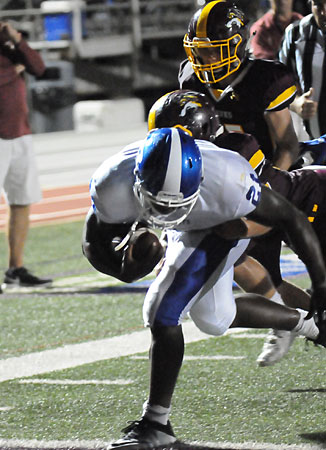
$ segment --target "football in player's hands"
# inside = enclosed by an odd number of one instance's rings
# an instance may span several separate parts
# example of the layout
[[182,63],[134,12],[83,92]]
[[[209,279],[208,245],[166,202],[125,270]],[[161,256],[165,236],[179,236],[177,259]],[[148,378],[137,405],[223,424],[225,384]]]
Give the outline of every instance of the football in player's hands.
[[163,257],[163,248],[160,242],[158,237],[155,232],[146,228],[140,228],[134,232],[130,239],[129,244],[131,248],[131,255],[135,260],[140,261],[162,253]]

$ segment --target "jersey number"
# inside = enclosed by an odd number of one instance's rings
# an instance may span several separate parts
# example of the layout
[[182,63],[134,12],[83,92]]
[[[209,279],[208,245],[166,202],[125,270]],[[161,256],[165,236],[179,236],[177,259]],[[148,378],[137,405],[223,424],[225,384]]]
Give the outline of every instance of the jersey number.
[[257,183],[257,186],[253,185],[251,185],[246,195],[247,200],[252,202],[251,203],[255,206],[257,206],[259,202],[261,194],[260,183],[259,185],[259,180],[254,174],[250,174],[251,179],[256,183]]

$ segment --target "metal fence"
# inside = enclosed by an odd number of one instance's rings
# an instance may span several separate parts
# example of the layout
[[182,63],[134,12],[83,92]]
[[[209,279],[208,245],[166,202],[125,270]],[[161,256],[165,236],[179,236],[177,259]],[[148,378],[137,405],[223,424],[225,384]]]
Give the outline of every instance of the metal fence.
[[[38,8],[29,8],[5,10],[0,10],[0,20],[11,20],[17,28],[26,32],[29,41],[34,48],[42,49],[61,48],[68,47],[74,53],[82,57],[92,57],[96,43],[103,41],[111,44],[111,50],[109,45],[97,46],[103,54],[119,51],[119,42],[124,52],[133,50],[141,47],[144,41],[162,39],[170,37],[182,37],[185,33],[190,18],[199,5],[198,0],[139,0],[113,0],[105,2],[89,4],[79,0],[72,0],[68,2],[42,2]],[[49,25],[51,18],[55,20],[64,19],[64,16],[68,16],[71,23],[71,29],[66,30],[58,40],[56,36],[49,36]],[[51,12],[46,6],[53,3],[62,4],[70,4],[61,11]],[[101,56],[99,53],[94,56]]]

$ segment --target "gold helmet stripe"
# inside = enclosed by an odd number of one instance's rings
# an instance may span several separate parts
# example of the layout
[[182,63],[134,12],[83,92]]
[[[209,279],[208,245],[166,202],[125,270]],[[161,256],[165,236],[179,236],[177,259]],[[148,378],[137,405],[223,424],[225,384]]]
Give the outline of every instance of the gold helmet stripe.
[[159,108],[161,108],[165,101],[167,96],[173,92],[175,91],[172,91],[165,94],[156,101],[152,106],[149,112],[148,117],[147,124],[148,122],[148,130],[150,131],[153,129],[157,128],[156,123],[156,113]]
[[216,4],[221,3],[227,1],[225,0],[215,0],[217,1],[212,1],[207,4],[203,9],[197,21],[196,32],[196,37],[199,38],[207,38],[207,22],[209,14],[212,9]]

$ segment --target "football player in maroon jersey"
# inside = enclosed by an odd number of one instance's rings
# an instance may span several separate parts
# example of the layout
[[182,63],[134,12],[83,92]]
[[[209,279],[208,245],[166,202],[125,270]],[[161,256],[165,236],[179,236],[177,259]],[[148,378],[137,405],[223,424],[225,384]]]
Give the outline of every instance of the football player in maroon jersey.
[[[189,90],[177,90],[163,96],[155,102],[149,113],[148,122],[149,129],[166,126],[172,126],[178,124],[192,132],[195,138],[213,141],[218,147],[230,149],[240,154],[249,161],[262,182],[283,195],[307,215],[319,239],[325,262],[326,262],[326,237],[324,232],[326,216],[326,166],[314,166],[290,172],[276,169],[271,162],[266,159],[253,135],[231,132],[225,132],[210,98],[205,94]],[[268,234],[252,240],[251,247],[240,259],[235,269],[235,280],[245,291],[260,294],[282,304],[283,300],[288,306],[297,307],[308,310],[310,306],[310,296],[303,290],[282,278],[280,268],[281,243],[285,238],[283,232],[274,230]],[[296,335],[290,332],[276,330],[272,330],[257,361],[262,366],[275,364],[287,353]],[[313,147],[317,161],[323,161],[323,156],[325,143],[322,138],[318,146],[317,140],[300,143],[303,155]],[[236,224],[223,224],[219,231],[225,237],[232,237]]]
[[232,0],[217,0],[209,2],[194,14],[189,23],[188,31],[184,38],[184,46],[188,59],[181,63],[179,74],[180,88],[193,90],[205,93],[214,101],[216,111],[227,130],[249,133],[255,136],[266,157],[279,168],[288,169],[296,159],[299,151],[297,139],[288,107],[296,96],[296,86],[291,72],[280,62],[255,59],[250,58],[248,54],[249,42],[249,30],[248,21],[242,11],[233,4]]

